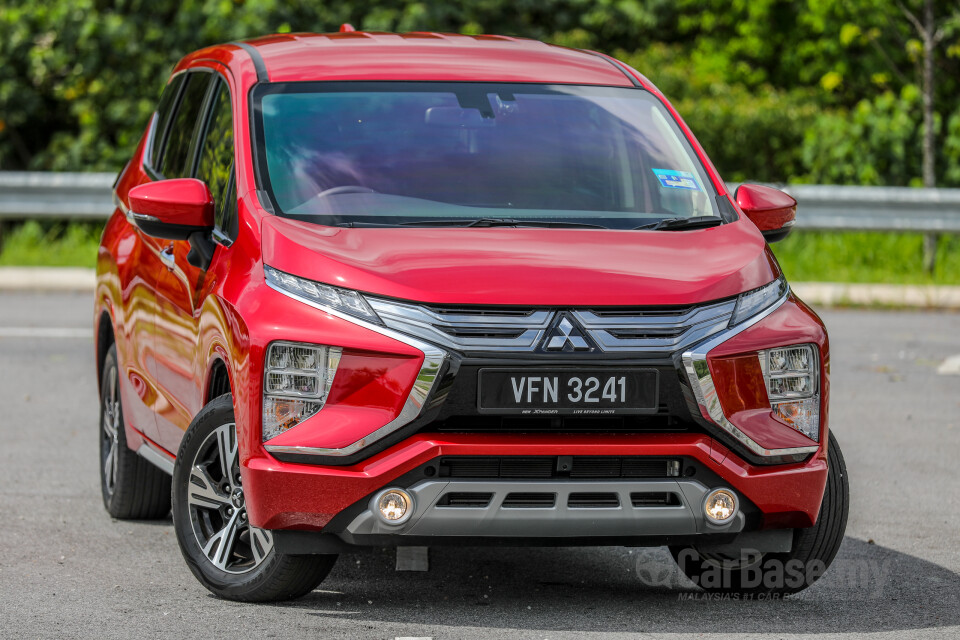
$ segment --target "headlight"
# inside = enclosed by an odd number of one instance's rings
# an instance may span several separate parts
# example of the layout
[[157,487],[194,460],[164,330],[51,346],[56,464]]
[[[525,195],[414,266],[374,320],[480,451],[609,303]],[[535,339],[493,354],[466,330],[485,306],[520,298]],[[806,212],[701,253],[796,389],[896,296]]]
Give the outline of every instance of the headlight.
[[332,385],[342,352],[341,348],[308,344],[285,342],[274,342],[269,345],[264,370],[262,438],[264,442],[277,436],[318,412],[323,407]]
[[761,368],[774,415],[783,422],[799,431],[815,441],[819,441],[819,364],[816,350],[813,345],[797,345],[766,350],[758,352]]
[[782,276],[776,280],[766,285],[739,295],[730,323],[730,327],[736,325],[768,308],[783,297],[787,293],[788,287],[785,280]]
[[317,303],[334,311],[379,324],[383,324],[380,319],[360,293],[354,291],[316,282],[288,274],[268,266],[264,267],[266,282],[286,292]]

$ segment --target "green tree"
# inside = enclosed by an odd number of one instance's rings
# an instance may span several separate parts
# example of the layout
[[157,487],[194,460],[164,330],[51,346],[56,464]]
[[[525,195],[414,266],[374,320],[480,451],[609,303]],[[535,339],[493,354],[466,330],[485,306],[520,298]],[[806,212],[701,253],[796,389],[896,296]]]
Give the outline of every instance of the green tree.
[[[117,170],[138,142],[172,65],[184,54],[207,45],[281,31],[334,31],[345,21],[367,30],[430,30],[523,36],[616,54],[659,84],[681,112],[727,179],[781,182],[796,180],[877,184],[918,184],[932,172],[938,184],[960,186],[960,46],[957,42],[956,0],[875,0],[343,0],[47,0],[33,3],[0,0],[0,169]],[[926,7],[932,6],[935,29],[926,43]],[[934,149],[933,160],[923,161],[924,142]],[[927,60],[932,60],[934,81],[926,84]]]

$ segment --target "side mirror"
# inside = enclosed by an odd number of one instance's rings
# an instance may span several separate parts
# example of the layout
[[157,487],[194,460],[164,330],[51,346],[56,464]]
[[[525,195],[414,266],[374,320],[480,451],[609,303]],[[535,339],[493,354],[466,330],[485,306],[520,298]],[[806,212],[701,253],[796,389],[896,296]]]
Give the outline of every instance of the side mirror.
[[206,233],[214,227],[214,211],[213,200],[207,185],[200,180],[189,178],[155,181],[132,188],[128,194],[131,217],[137,226],[145,233],[153,237],[176,240],[187,240],[196,232]]
[[796,222],[796,200],[788,194],[773,188],[757,185],[745,184],[738,187],[735,193],[735,198],[738,205],[744,213],[759,229],[768,243],[776,242],[785,238],[789,234]]

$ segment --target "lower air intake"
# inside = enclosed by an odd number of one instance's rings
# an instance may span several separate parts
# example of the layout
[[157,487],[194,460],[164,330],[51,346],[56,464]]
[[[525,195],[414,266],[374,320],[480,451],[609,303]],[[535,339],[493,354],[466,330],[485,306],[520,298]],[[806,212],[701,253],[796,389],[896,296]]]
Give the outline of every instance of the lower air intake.
[[507,495],[502,504],[502,508],[554,508],[556,501],[556,495],[552,493],[516,492]]
[[570,508],[618,508],[620,504],[619,496],[615,493],[586,492],[582,493],[570,493],[567,505]]

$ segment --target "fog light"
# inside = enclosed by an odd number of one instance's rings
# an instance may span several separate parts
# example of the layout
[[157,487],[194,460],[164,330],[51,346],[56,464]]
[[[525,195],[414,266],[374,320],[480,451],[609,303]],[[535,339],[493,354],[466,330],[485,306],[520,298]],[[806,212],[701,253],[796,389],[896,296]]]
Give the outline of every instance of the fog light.
[[730,489],[717,489],[712,491],[708,494],[704,503],[704,510],[707,520],[712,523],[720,525],[729,523],[736,514],[738,509],[738,503],[735,495]]
[[375,501],[375,508],[382,521],[388,524],[395,525],[403,524],[412,516],[414,505],[412,497],[405,491],[400,489],[388,489],[378,495]]

